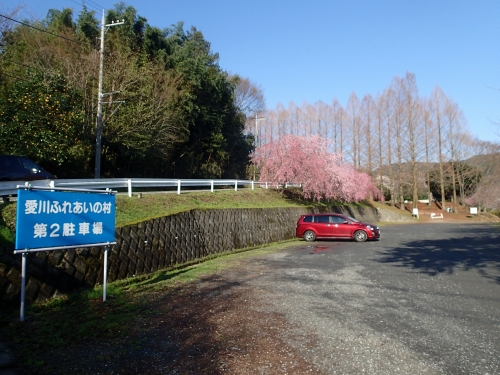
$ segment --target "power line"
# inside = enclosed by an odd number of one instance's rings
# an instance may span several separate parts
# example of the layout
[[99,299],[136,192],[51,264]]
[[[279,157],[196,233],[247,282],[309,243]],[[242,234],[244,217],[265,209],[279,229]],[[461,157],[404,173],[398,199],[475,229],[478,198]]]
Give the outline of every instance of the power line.
[[[107,9],[106,8],[95,2],[91,0],[87,0],[87,4],[88,3],[94,4],[97,8],[98,7],[99,10],[103,9]],[[85,2],[86,1],[82,2],[85,3]]]
[[79,2],[75,0],[71,0],[72,2],[76,4],[85,6],[89,8],[92,8],[99,11],[105,8],[94,2],[89,0],[85,1]]
[[7,16],[0,14],[0,16],[1,16],[12,21],[37,30],[54,36],[70,41],[76,43],[84,45],[88,45],[88,43],[86,43],[78,41],[55,34],[50,32],[36,27],[22,22],[11,18]]

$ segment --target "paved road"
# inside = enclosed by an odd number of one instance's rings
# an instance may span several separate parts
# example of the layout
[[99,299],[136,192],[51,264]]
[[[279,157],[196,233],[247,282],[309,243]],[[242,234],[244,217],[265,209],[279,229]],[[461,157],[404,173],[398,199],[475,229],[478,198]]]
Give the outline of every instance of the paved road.
[[266,298],[272,309],[284,313],[289,321],[297,324],[297,331],[287,334],[287,340],[305,357],[327,374],[500,374],[500,227],[480,224],[440,224],[403,225],[382,227],[381,241],[366,243],[319,241],[312,244],[303,242],[285,252],[262,258],[260,263],[272,270],[254,281],[255,286],[267,290]]

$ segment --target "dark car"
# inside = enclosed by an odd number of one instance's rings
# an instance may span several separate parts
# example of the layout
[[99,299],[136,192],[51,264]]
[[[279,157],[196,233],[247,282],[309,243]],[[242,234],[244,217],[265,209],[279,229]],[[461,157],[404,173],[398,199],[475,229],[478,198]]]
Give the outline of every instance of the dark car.
[[28,158],[23,156],[7,155],[0,155],[0,181],[28,181],[48,179],[54,179],[57,177],[45,170],[45,169]]
[[351,217],[340,214],[327,213],[329,214],[312,214],[302,215],[297,222],[296,231],[296,237],[303,238],[307,241],[314,241],[318,238],[326,238],[353,239],[357,242],[363,242],[369,239],[376,239],[380,238],[380,231],[377,226],[370,224],[361,222]]

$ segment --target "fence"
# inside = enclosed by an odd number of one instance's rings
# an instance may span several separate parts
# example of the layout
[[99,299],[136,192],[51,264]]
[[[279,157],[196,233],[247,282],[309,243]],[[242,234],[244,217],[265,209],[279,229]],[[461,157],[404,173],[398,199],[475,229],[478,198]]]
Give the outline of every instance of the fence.
[[261,182],[250,180],[224,179],[156,179],[136,178],[132,179],[128,178],[111,178],[107,179],[66,179],[26,181],[4,181],[0,182],[0,196],[7,196],[13,194],[17,194],[17,185],[26,185],[48,187],[67,188],[68,190],[75,189],[117,189],[122,188],[127,189],[129,197],[132,197],[134,188],[167,187],[175,188],[180,195],[182,188],[193,187],[210,187],[210,191],[214,192],[215,188],[234,186],[234,190],[237,191],[239,187],[250,187],[253,191],[256,186],[260,188],[300,187],[300,184],[292,183],[287,183],[284,185],[279,185],[266,182]]

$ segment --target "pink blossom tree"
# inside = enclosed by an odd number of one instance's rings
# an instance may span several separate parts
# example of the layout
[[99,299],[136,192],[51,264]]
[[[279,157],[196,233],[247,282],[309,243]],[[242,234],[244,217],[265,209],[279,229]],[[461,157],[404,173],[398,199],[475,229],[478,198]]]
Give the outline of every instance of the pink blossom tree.
[[381,195],[379,190],[372,184],[371,179],[367,174],[358,172],[350,165],[344,163],[340,154],[329,152],[330,144],[328,140],[315,135],[307,137],[286,135],[256,149],[252,156],[252,161],[260,171],[260,181],[283,185],[287,183],[301,183],[304,198],[311,198],[318,201],[322,199],[333,199],[348,202],[360,201],[369,198],[380,199]]

